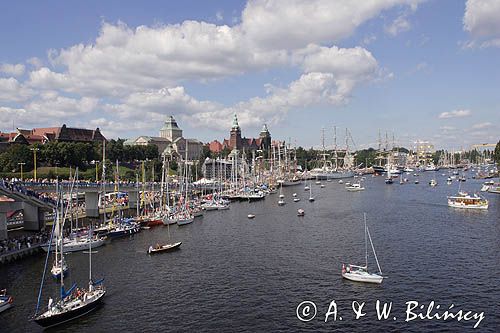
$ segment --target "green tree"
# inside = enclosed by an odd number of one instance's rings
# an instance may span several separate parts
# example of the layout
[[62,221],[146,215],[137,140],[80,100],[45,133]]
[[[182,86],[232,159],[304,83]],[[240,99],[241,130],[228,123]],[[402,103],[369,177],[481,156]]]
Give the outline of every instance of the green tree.
[[153,160],[151,159],[156,159],[159,157],[159,153],[158,148],[156,145],[150,144],[146,146],[141,146],[142,150],[143,148],[145,158],[148,159]]
[[360,150],[356,152],[356,165],[360,165],[361,164],[365,167],[371,166],[376,164],[376,160],[377,152],[374,148],[370,148],[368,149]]
[[24,163],[23,170],[28,171],[33,169],[33,153],[28,146],[20,144],[11,144],[5,152],[0,155],[0,166],[3,172],[16,172],[20,171],[20,167],[19,163]]
[[497,164],[500,164],[500,141],[499,141],[496,146],[494,152],[494,159]]

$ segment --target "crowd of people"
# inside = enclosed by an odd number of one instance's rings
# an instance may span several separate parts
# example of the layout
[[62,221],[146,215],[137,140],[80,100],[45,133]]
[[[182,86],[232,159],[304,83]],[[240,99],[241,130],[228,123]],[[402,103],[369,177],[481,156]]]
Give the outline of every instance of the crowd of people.
[[14,238],[4,239],[6,240],[0,240],[0,255],[6,254],[26,248],[29,248],[39,244],[46,244],[50,237],[50,232],[43,231],[35,234],[19,236]]
[[2,187],[13,192],[17,192],[37,199],[56,206],[56,202],[53,194],[47,193],[39,193],[29,189],[25,187],[16,179],[1,179],[0,183],[0,187]]

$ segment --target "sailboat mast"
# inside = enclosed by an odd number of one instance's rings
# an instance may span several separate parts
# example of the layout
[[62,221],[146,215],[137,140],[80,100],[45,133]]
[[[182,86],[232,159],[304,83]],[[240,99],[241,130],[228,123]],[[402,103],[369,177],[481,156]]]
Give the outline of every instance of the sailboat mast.
[[166,173],[167,171],[166,180],[166,202],[168,208],[170,206],[170,202],[169,185],[169,168],[170,170],[169,164],[169,160],[168,159],[167,164]]
[[106,142],[107,141],[103,140],[103,150],[102,173],[102,192],[101,197],[103,201],[103,210],[104,208],[103,217],[103,222],[105,225],[106,221],[106,199],[105,195],[106,195],[105,175],[106,166],[105,162]]
[[163,202],[164,190],[165,172],[165,155],[163,155],[162,171],[161,180],[160,197],[160,211],[163,211]]
[[[64,288],[64,282],[63,265],[62,265],[64,260],[63,253],[63,243],[64,243],[62,238],[63,232],[62,233],[64,223],[61,223],[61,215],[64,220],[66,217],[64,213],[64,203],[63,199],[64,199],[61,189],[59,189],[61,192],[57,194],[59,195],[60,206],[61,212],[57,218],[57,222],[58,226],[57,230],[59,235],[57,240],[58,244],[56,242],[56,247],[59,246],[61,262],[60,286],[61,290],[61,300],[64,301],[64,299],[62,296],[62,291]],[[72,195],[71,190],[70,195],[71,196]]]
[[139,196],[139,177],[137,173],[136,175],[136,188],[137,192],[136,197],[137,200],[136,205],[136,214],[138,218],[139,216],[139,209],[140,205]]
[[91,259],[92,249],[91,245],[92,241],[92,226],[89,231],[89,289],[93,288],[92,287],[92,257]]
[[78,224],[78,207],[79,203],[78,196],[78,191],[79,187],[78,186],[79,168],[77,166],[76,170],[76,174],[75,172],[76,178],[76,209],[77,207],[76,213],[76,217],[75,222],[76,220],[75,226],[76,224],[76,229],[77,231],[79,227]]
[[364,224],[365,230],[364,228],[365,234],[365,264],[366,270],[368,267],[368,262],[367,245],[367,230],[366,217],[366,213],[364,213]]

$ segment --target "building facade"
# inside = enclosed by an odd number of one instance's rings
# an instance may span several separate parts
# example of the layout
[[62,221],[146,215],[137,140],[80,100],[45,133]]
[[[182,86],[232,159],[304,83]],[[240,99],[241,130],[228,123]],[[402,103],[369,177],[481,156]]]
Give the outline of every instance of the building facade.
[[186,159],[186,152],[187,154],[187,160],[197,160],[201,156],[203,149],[203,143],[196,139],[187,139],[183,137],[183,131],[179,127],[173,116],[169,116],[164,123],[163,127],[159,130],[159,137],[141,136],[135,139],[125,141],[124,145],[144,145],[153,144],[157,146],[160,154],[163,155],[169,156],[176,159]]
[[249,152],[257,150],[262,150],[267,157],[266,153],[270,152],[272,140],[271,135],[266,125],[264,124],[258,138],[250,138],[242,137],[241,129],[239,125],[236,113],[233,118],[229,139],[224,139],[222,143],[216,140],[209,143],[208,146],[211,152],[218,153],[222,150],[225,149]]
[[33,137],[40,138],[44,142],[50,142],[54,141],[61,142],[81,142],[85,143],[100,142],[107,140],[101,133],[99,128],[94,129],[90,129],[67,127],[65,123],[61,127],[39,128],[35,128],[31,130],[17,129],[18,132],[26,137]]
[[219,159],[214,159],[206,158],[202,166],[202,171],[204,179],[215,179],[230,180],[232,175],[232,168],[233,164],[231,160]]

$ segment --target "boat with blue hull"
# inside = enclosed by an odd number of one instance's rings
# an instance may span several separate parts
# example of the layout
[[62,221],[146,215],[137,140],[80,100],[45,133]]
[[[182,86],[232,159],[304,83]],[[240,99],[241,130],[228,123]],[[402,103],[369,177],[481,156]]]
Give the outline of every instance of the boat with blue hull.
[[[66,263],[64,258],[63,243],[61,235],[70,206],[63,203],[63,194],[58,192],[57,204],[55,210],[55,222],[52,231],[43,271],[34,318],[34,322],[43,327],[49,327],[61,324],[80,317],[95,309],[102,301],[106,293],[103,283],[104,279],[95,282],[92,277],[92,251],[91,242],[88,242],[89,246],[89,279],[88,288],[84,289],[79,289],[75,283],[67,290],[65,290],[65,280],[63,270],[60,271],[60,295],[56,301],[49,297],[47,309],[39,315],[40,306],[47,267],[54,237],[56,237],[55,246],[59,247],[58,253],[61,258],[56,258],[54,267],[58,267],[62,269]],[[92,229],[89,229],[88,238],[92,240]],[[72,196],[73,184],[69,195]],[[103,150],[106,148],[103,143]],[[76,174],[79,172],[77,168]]]
[[0,292],[0,313],[12,307],[13,302],[13,298],[10,296],[6,294],[6,290],[5,289],[1,291]]
[[131,235],[138,233],[141,229],[140,224],[133,221],[133,219],[127,219],[122,221],[122,222],[118,224],[107,233],[107,237],[108,237],[112,239]]
[[67,322],[85,315],[95,309],[101,304],[106,292],[103,287],[93,286],[92,289],[84,292],[80,295],[69,300],[62,300],[54,305],[49,306],[48,310],[34,319],[37,324],[45,328],[55,326]]

